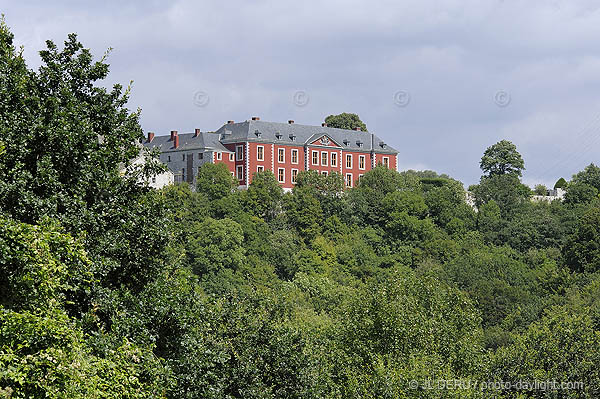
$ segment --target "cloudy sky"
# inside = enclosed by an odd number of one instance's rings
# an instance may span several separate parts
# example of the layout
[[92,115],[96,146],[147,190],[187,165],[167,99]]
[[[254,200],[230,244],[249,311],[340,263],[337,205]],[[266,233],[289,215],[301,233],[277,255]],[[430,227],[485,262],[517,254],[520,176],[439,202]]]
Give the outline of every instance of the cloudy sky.
[[126,1],[0,1],[0,8],[32,68],[39,65],[38,53],[47,38],[61,44],[69,32],[77,32],[83,44],[99,57],[112,46],[110,84],[134,81],[130,108],[142,108],[142,128],[164,135],[169,131],[216,130],[228,119],[239,121],[258,115],[263,120],[319,124],[329,113],[356,112],[371,130],[400,151],[400,169],[431,169],[452,175],[468,185],[477,182],[480,175],[478,163],[485,148],[504,137],[516,143],[527,164],[523,182],[553,184],[561,175],[567,178],[591,162],[600,163],[600,3],[596,0],[496,0],[292,1]]

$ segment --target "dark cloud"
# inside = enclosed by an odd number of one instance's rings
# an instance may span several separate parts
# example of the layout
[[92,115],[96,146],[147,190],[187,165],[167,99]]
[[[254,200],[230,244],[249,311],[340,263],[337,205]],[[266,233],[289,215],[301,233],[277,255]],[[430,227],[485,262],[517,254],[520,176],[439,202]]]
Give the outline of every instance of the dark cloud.
[[[505,137],[515,142],[524,156],[528,168],[524,178],[527,183],[552,183],[560,176],[568,177],[591,162],[600,162],[600,74],[600,51],[596,39],[600,33],[600,12],[596,1],[511,0],[309,1],[206,1],[54,2],[32,1],[3,6],[3,11],[31,66],[39,64],[37,54],[47,38],[61,43],[69,32],[77,32],[83,43],[99,56],[112,46],[110,82],[134,83],[131,108],[141,107],[143,128],[162,134],[170,130],[216,129],[227,119],[243,120],[255,115],[274,122],[295,119],[298,123],[317,124],[329,113],[355,112],[379,135],[399,149],[402,168],[428,168],[451,174],[469,184],[478,181],[478,161],[486,147]],[[301,90],[308,94],[308,103],[300,107],[294,104],[294,92]],[[409,102],[398,105],[396,94],[399,90],[409,95]],[[209,103],[194,101],[199,91],[209,96]],[[509,96],[496,96],[500,90]]]

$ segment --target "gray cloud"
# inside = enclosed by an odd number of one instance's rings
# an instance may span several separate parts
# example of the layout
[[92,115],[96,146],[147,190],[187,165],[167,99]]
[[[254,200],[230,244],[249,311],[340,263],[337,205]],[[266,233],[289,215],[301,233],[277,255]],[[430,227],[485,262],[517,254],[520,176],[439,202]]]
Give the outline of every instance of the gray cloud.
[[[38,53],[47,38],[61,43],[69,32],[77,32],[82,42],[99,56],[112,46],[110,83],[134,81],[131,108],[142,107],[142,127],[162,135],[170,130],[216,129],[227,119],[244,120],[256,114],[266,120],[283,121],[294,118],[298,123],[317,124],[329,113],[357,112],[372,130],[399,149],[401,168],[428,168],[453,175],[468,184],[478,181],[478,161],[486,147],[505,137],[515,142],[525,158],[527,170],[523,179],[528,183],[553,183],[559,176],[567,177],[600,157],[600,90],[599,6],[596,1],[504,0],[305,1],[301,2],[275,1],[180,1],[169,2],[147,1],[88,3],[71,1],[15,3],[1,7],[32,68],[39,64]],[[403,108],[394,104],[394,93],[400,90],[410,93],[410,103]],[[294,92],[304,90],[311,98],[304,107],[294,106]],[[501,89],[510,94],[510,104],[498,107],[493,96]],[[201,108],[194,104],[194,94],[200,90],[210,95],[210,102]]]

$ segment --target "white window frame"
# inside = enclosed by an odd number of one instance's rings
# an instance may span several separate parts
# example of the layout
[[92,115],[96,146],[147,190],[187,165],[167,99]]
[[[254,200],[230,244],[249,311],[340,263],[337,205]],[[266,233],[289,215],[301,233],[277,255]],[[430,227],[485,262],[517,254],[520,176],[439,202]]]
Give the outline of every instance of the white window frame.
[[389,168],[389,157],[383,157],[382,160],[383,158],[382,164],[387,168]]
[[[312,160],[312,165],[319,166],[319,152],[314,150],[312,152],[311,162]],[[315,162],[315,158],[316,160],[318,162]],[[316,154],[316,159],[315,157]]]
[[222,160],[222,152],[216,152],[216,159],[218,160]]
[[292,184],[296,184],[297,182],[298,169],[291,169],[291,180]]
[[264,146],[257,146],[257,160],[260,161],[264,161]]
[[[285,183],[285,168],[278,168],[278,173],[277,178],[279,183]],[[280,178],[280,172],[283,172],[283,176],[281,180]]]
[[[326,151],[322,151],[321,154],[321,165],[323,166],[327,166],[328,164],[328,152]],[[326,162],[323,162],[324,161]]]
[[[364,170],[365,170],[366,166],[366,156],[364,155],[359,155],[359,169]],[[362,166],[361,168],[361,164],[362,162]]]
[[337,167],[337,154],[336,152],[332,152],[330,155],[330,166],[333,167]]
[[236,178],[240,181],[245,180],[243,179],[244,175],[243,170],[243,165],[238,165],[236,168]]
[[348,188],[352,188],[353,184],[353,177],[352,173],[346,173],[346,183],[345,181],[347,189]]
[[[299,154],[298,149],[292,149],[291,152],[291,163],[294,164],[298,164]],[[294,160],[295,158],[295,162]]]
[[229,161],[234,161],[234,155],[233,153],[229,153]]
[[278,163],[285,163],[285,148],[278,148]]
[[244,146],[242,145],[238,145],[234,148],[236,148],[236,161],[243,161],[244,159]]
[[[353,159],[352,154],[346,154],[346,168],[348,169],[352,169],[353,163]],[[350,166],[348,166],[348,163],[350,163]],[[348,162],[349,161],[351,162]]]
[[257,168],[257,172],[260,173],[260,172],[264,172],[264,166],[260,165],[258,165]]

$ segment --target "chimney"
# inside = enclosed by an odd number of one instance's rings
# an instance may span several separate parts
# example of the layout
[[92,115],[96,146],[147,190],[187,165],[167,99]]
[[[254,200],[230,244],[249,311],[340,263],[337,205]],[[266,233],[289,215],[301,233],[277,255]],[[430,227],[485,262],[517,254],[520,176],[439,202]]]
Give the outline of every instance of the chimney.
[[176,134],[174,137],[174,144],[173,146],[176,150],[179,146],[179,138]]
[[171,136],[170,140],[173,141],[176,136],[177,138],[178,132],[176,130],[172,130],[171,132]]
[[155,134],[154,132],[148,132],[147,140],[150,144],[154,138]]
[[322,127],[327,127],[328,126],[327,123],[323,122],[322,125]]
[[288,120],[288,124],[294,124],[294,120]]
[[233,120],[229,120],[228,119],[227,124],[232,124],[235,122]]
[[257,121],[260,120],[260,117],[255,116],[251,118],[253,121]]
[[357,131],[361,131],[361,128],[359,127],[355,127],[354,130]]
[[198,129],[195,129],[194,137],[198,137],[200,135],[201,131],[201,130],[197,128]]

